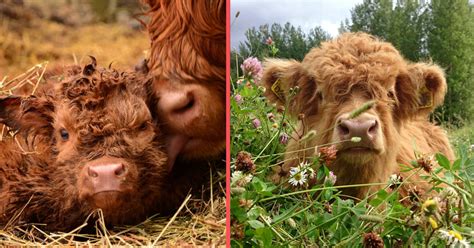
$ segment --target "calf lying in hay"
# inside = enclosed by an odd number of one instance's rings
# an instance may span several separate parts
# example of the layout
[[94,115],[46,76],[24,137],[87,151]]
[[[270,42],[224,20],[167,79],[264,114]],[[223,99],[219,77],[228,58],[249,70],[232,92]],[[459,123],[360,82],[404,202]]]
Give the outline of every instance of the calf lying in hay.
[[165,147],[161,144],[162,136],[158,127],[154,124],[149,110],[144,100],[146,93],[143,86],[146,79],[142,74],[130,72],[119,72],[112,69],[96,68],[95,58],[92,63],[83,68],[73,67],[67,69],[66,78],[45,87],[38,97],[4,97],[0,99],[0,123],[6,124],[15,135],[0,142],[0,226],[21,222],[45,223],[48,230],[71,230],[84,222],[92,212],[101,208],[106,225],[129,224],[140,222],[152,214],[173,211],[182,200],[190,188],[170,182]]
[[[437,65],[422,63],[413,63],[406,61],[392,45],[364,33],[347,33],[334,40],[322,43],[321,47],[314,48],[307,54],[302,62],[273,59],[266,62],[262,83],[266,87],[269,100],[288,107],[289,114],[301,117],[298,129],[294,134],[294,139],[289,143],[285,162],[279,176],[287,176],[290,170],[314,156],[316,152],[315,147],[334,143],[337,150],[336,159],[328,166],[337,176],[337,185],[372,184],[384,184],[393,173],[400,173],[400,164],[408,165],[420,155],[433,155],[439,152],[444,154],[452,161],[454,156],[445,131],[429,122],[428,115],[443,102],[447,86],[443,72]],[[343,188],[344,194],[363,199],[369,192],[373,192],[383,186]],[[420,181],[419,175],[412,175],[412,181]],[[414,172],[403,173],[405,178]],[[305,135],[314,130],[316,135]],[[422,189],[424,184],[418,184]]]

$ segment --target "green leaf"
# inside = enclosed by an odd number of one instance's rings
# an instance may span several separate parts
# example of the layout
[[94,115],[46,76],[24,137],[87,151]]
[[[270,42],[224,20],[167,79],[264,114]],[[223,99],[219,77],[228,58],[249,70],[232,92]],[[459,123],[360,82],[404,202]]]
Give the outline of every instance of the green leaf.
[[322,200],[327,201],[329,201],[332,197],[333,193],[332,189],[327,189],[323,191],[323,195]]
[[246,220],[247,218],[247,212],[241,207],[240,206],[239,202],[239,198],[232,198],[231,201],[231,212],[232,216],[238,220],[240,222],[242,222]]
[[262,207],[258,206],[254,206],[254,207],[250,209],[247,213],[247,215],[249,219],[256,219],[261,215],[267,215],[265,210]]
[[270,247],[272,242],[273,236],[274,236],[272,230],[269,228],[260,228],[255,230],[255,237],[260,243],[262,248],[263,247]]
[[377,197],[383,200],[385,200],[389,194],[388,193],[386,190],[382,189],[377,192]]
[[258,220],[249,220],[247,223],[253,228],[255,229],[262,228],[265,226],[263,223]]
[[461,161],[462,163],[461,159],[458,159],[453,163],[452,168],[454,170],[459,170],[461,167]]
[[437,161],[439,165],[447,170],[450,170],[450,163],[449,161],[443,154],[437,153],[436,156]]
[[267,188],[267,186],[265,182],[261,181],[258,177],[254,177],[251,183],[252,186],[254,190],[258,192],[263,191],[265,191]]
[[446,173],[445,171],[444,178],[448,183],[453,183],[454,181],[454,176],[452,172],[451,171],[447,171]]
[[378,207],[379,205],[383,203],[383,202],[384,201],[379,198],[375,198],[371,200],[370,200],[369,204],[374,207]]

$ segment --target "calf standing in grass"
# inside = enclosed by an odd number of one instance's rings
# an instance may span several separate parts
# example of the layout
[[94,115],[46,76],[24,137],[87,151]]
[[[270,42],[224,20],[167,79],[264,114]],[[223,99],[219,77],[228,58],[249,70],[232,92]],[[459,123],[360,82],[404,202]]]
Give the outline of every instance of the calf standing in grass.
[[[322,43],[321,47],[312,49],[302,61],[271,59],[266,62],[262,82],[266,86],[269,100],[288,107],[289,114],[300,117],[299,126],[287,148],[286,162],[282,168],[282,175],[287,174],[289,170],[315,155],[315,147],[335,142],[337,151],[336,160],[328,166],[337,177],[337,185],[385,183],[391,174],[400,172],[399,164],[409,165],[419,155],[432,155],[439,152],[453,160],[454,156],[445,131],[429,122],[428,115],[443,102],[447,86],[443,72],[436,64],[414,63],[406,61],[392,45],[364,33],[347,33],[334,40]],[[343,193],[360,199],[383,186],[355,187],[343,189]],[[373,106],[366,111],[358,114],[353,112],[369,101],[373,101]],[[316,134],[300,140],[309,130],[315,130]],[[414,175],[411,180],[419,181],[419,175]],[[408,171],[404,176],[411,175]]]
[[68,230],[82,224],[90,213],[97,209],[102,210],[107,225],[138,223],[153,214],[167,212],[173,210],[190,188],[184,189],[180,195],[179,187],[168,188],[167,156],[161,143],[162,137],[159,129],[153,123],[152,116],[145,102],[144,82],[145,78],[141,74],[121,72],[111,69],[96,68],[95,59],[93,62],[82,69],[78,67],[71,67],[65,74],[69,76],[50,87],[44,87],[44,91],[37,97],[4,97],[0,99],[0,123],[6,124],[15,134],[14,138],[4,136],[0,144],[0,226],[3,226],[19,213],[17,221],[43,223],[51,230]]

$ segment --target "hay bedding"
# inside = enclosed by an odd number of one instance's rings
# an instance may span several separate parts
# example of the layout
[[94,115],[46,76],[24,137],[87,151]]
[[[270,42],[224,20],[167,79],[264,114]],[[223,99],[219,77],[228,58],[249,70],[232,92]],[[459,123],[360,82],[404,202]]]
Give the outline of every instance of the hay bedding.
[[[206,197],[192,198],[190,194],[183,202],[181,206],[172,217],[154,216],[135,226],[116,226],[112,230],[108,230],[100,219],[95,224],[95,234],[82,234],[81,230],[85,224],[67,233],[44,232],[40,223],[23,223],[16,226],[7,225],[0,227],[0,246],[36,246],[40,245],[101,246],[110,246],[114,245],[127,246],[211,246],[225,246],[226,211],[225,200],[225,165],[224,161],[215,162],[210,168],[223,168],[216,171],[210,170],[210,184],[204,186],[203,195],[211,195],[210,199],[203,199]],[[6,76],[0,79],[0,96],[16,94],[35,94],[38,88],[43,82],[43,76],[47,68],[47,62],[37,65],[17,76],[10,79]],[[0,141],[6,137],[12,135],[3,124],[0,128]],[[92,214],[101,215],[100,210]]]

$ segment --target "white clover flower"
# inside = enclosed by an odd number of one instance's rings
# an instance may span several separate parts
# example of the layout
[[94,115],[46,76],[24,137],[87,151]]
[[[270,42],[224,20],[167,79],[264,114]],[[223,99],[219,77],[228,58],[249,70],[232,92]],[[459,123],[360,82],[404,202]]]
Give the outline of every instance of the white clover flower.
[[324,184],[331,185],[331,186],[335,185],[337,178],[337,176],[331,171],[329,171],[329,175],[325,178],[324,183]]
[[242,171],[237,170],[233,172],[231,178],[231,183],[234,183],[241,178],[243,173],[242,172]]
[[253,177],[253,175],[249,174],[248,174],[244,176],[240,182],[244,185],[240,185],[242,186],[246,185],[252,181]]
[[290,178],[288,182],[292,185],[295,186],[301,185],[302,187],[306,182],[306,175],[305,171],[301,170],[300,166],[296,167],[294,167],[290,169]]
[[389,178],[389,183],[390,185],[395,184],[397,184],[401,182],[401,178],[400,175],[396,174],[392,174]]
[[231,180],[231,184],[234,185],[241,187],[245,187],[248,183],[250,183],[253,178],[254,177],[250,174],[245,174],[241,171],[234,171],[232,174]]
[[403,177],[401,175],[397,174],[393,174],[389,177],[388,184],[389,188],[393,189],[397,187],[402,183],[403,179]]

